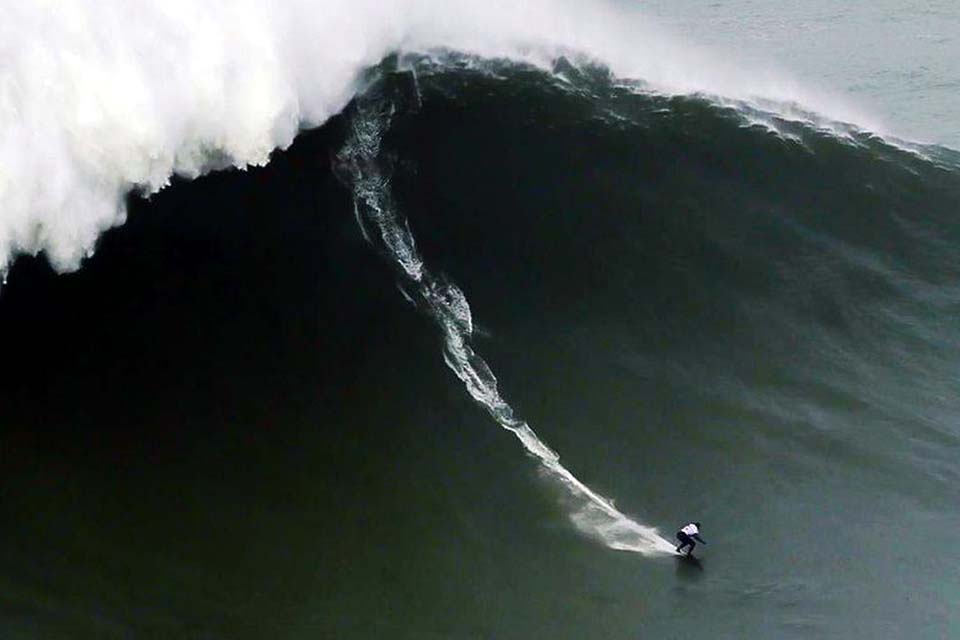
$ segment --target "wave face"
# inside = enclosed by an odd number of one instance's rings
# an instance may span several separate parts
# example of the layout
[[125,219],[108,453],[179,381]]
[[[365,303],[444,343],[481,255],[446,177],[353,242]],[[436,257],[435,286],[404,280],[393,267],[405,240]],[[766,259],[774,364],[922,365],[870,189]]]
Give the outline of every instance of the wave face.
[[[843,554],[912,557],[886,568],[902,577],[927,546],[899,508],[914,501],[940,525],[956,521],[957,464],[960,369],[960,155],[944,149],[906,150],[864,131],[838,132],[741,102],[721,104],[705,97],[667,97],[618,78],[607,69],[559,62],[550,70],[454,55],[406,61],[405,82],[419,108],[387,113],[383,97],[359,100],[345,151],[361,222],[397,265],[407,296],[442,327],[449,366],[494,420],[517,436],[551,479],[567,486],[568,513],[580,529],[612,547],[650,553],[670,550],[667,541],[623,512],[679,523],[694,508],[743,539],[723,543],[772,560],[774,549],[818,568],[790,566],[787,575],[743,578],[773,608],[829,599],[820,572]],[[939,633],[894,603],[940,578],[941,567],[896,585],[836,597],[892,607],[876,623]],[[588,483],[613,484],[629,506],[620,511],[576,479],[502,397],[497,382],[524,405],[537,407],[531,419]],[[868,552],[855,549],[858,538],[824,541],[825,533],[847,522],[867,522],[888,533]],[[871,627],[831,618],[767,632],[775,636]],[[510,333],[493,338],[484,359],[474,350],[476,321]],[[610,422],[619,423],[630,451],[618,453]],[[635,473],[646,477],[642,491],[621,494]],[[855,570],[848,583],[865,585],[871,570]],[[596,402],[559,400],[564,394],[594,396]],[[508,362],[497,380],[486,363]],[[699,442],[687,451],[682,438]]]
[[[482,210],[486,225],[506,229],[517,222],[495,215],[496,204],[483,205],[475,184],[431,165],[436,194],[423,201],[425,189],[418,171],[394,174],[398,157],[416,167],[484,149],[484,138],[511,141],[505,158],[485,156],[486,166],[463,174],[483,177],[483,171],[535,173],[538,187],[594,193],[586,216],[607,219],[633,215],[637,221],[623,223],[626,238],[644,234],[645,211],[654,210],[656,232],[671,238],[665,247],[654,247],[651,269],[677,269],[670,286],[639,277],[639,290],[621,292],[621,303],[643,305],[638,332],[655,331],[644,353],[669,352],[671,367],[711,372],[712,384],[735,394],[757,382],[757,357],[789,347],[798,360],[763,374],[775,380],[766,402],[798,421],[817,409],[776,397],[796,385],[822,386],[848,402],[883,406],[892,421],[936,414],[942,417],[921,429],[957,435],[947,416],[956,415],[957,403],[950,398],[959,359],[957,330],[938,331],[940,318],[960,301],[955,283],[960,272],[956,215],[960,208],[960,154],[930,147],[927,154],[901,149],[867,132],[825,130],[810,122],[798,122],[743,102],[720,104],[705,98],[667,98],[615,77],[604,67],[575,66],[561,58],[549,72],[527,65],[489,61],[461,55],[410,58],[399,65],[405,72],[382,70],[395,83],[407,83],[405,101],[381,78],[354,106],[349,137],[340,158],[365,237],[397,264],[405,297],[432,317],[444,334],[447,364],[498,424],[515,434],[552,479],[567,488],[573,522],[614,549],[669,554],[672,546],[653,529],[631,520],[576,478],[499,394],[496,376],[472,346],[474,326],[469,304],[459,287],[428,269],[394,191],[413,193],[413,209],[429,209],[430,221],[464,217],[434,204],[438,200],[478,197],[469,207]],[[486,94],[509,93],[509,108],[489,114],[470,131],[444,129],[444,113],[421,108],[423,88],[442,103],[484,109]],[[524,148],[522,141],[549,108],[548,131],[557,131],[554,153],[564,158],[579,155],[579,173],[545,171],[547,151]],[[733,327],[750,327],[739,357],[711,361],[712,339],[728,341]],[[562,287],[578,281],[587,256],[571,257]],[[392,152],[383,152],[383,139],[397,118],[401,130]],[[697,235],[673,239],[674,225],[686,230],[695,219]],[[609,193],[595,191],[594,174],[615,183]],[[624,273],[614,273],[612,282],[595,275],[598,286],[615,288]],[[670,327],[651,320],[649,313],[672,318]],[[455,255],[472,252],[470,244],[447,250]],[[507,208],[529,214],[529,206]],[[508,300],[521,292],[502,292]]]
[[705,92],[735,98],[762,96],[794,111],[797,103],[866,125],[850,111],[773,76],[726,68],[687,45],[670,39],[640,19],[604,5],[552,0],[517,3],[466,0],[447,2],[403,0],[248,1],[203,3],[110,0],[105,2],[70,1],[55,4],[10,2],[3,5],[3,65],[0,69],[0,162],[0,264],[5,268],[17,254],[43,252],[58,270],[73,270],[93,251],[100,232],[125,221],[128,192],[154,193],[176,175],[194,177],[214,167],[264,165],[273,150],[286,148],[300,129],[316,126],[341,110],[356,90],[361,72],[394,51],[424,51],[440,47],[491,57],[508,57],[548,66],[562,51],[601,60],[622,77],[638,78],[666,92]]
[[[786,355],[792,364],[762,380],[776,388],[789,382],[817,384],[827,372],[839,395],[882,406],[904,418],[924,416],[926,427],[954,434],[950,421],[930,420],[931,414],[956,415],[951,389],[957,382],[958,326],[945,319],[958,305],[960,261],[960,154],[945,148],[903,149],[869,132],[850,129],[843,135],[812,122],[797,121],[744,102],[721,103],[706,97],[663,96],[617,78],[604,67],[576,67],[561,59],[549,73],[525,65],[491,64],[453,55],[441,62],[425,58],[413,65],[418,87],[427,97],[424,108],[398,125],[396,153],[418,169],[393,178],[395,191],[406,193],[428,228],[438,220],[473,221],[502,231],[505,243],[514,225],[537,224],[566,265],[563,278],[538,284],[574,305],[582,288],[599,287],[621,294],[648,353],[668,352],[673,366],[710,370],[732,390],[757,381],[757,359],[770,352]],[[488,174],[518,190],[525,202],[504,207],[493,199],[510,197],[505,190],[486,197]],[[558,239],[558,226],[566,223],[565,233],[582,233],[596,242],[589,255]],[[614,219],[623,245],[590,234],[591,221]],[[443,254],[469,253],[469,241],[460,230]],[[454,200],[470,202],[449,213],[434,203]],[[434,193],[426,197],[420,170],[427,174]],[[745,357],[730,358],[726,351],[736,342]],[[607,264],[619,258],[632,265],[623,271]],[[457,168],[444,169],[443,162],[458,157]],[[577,201],[564,202],[566,192],[580,193]],[[483,112],[482,120],[459,114]],[[520,222],[528,215],[538,223]]]
[[[265,167],[180,182],[149,200],[131,198],[128,224],[106,235],[96,255],[77,273],[57,278],[36,258],[17,261],[0,301],[0,331],[10,339],[0,380],[4,451],[16,451],[0,469],[5,527],[0,532],[0,576],[12,605],[0,614],[19,637],[575,637],[698,636],[705,627],[718,637],[951,637],[960,626],[950,595],[958,586],[952,536],[958,528],[960,307],[960,159],[947,149],[902,149],[871,133],[763,108],[757,101],[670,95],[575,58],[535,64],[437,51],[388,60],[356,83],[366,90],[339,116],[301,137]],[[673,527],[694,518],[704,522],[704,567],[647,560],[584,542],[577,529],[612,547],[653,555],[666,544],[650,524]]]

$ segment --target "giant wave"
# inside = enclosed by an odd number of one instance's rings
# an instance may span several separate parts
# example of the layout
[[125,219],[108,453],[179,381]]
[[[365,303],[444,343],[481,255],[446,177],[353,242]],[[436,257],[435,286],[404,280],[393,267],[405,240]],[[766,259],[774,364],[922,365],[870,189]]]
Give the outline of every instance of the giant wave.
[[[501,395],[493,371],[472,346],[472,316],[465,296],[455,284],[435,275],[420,254],[404,217],[395,205],[381,157],[381,142],[393,119],[391,100],[377,97],[382,75],[392,66],[441,77],[448,71],[489,75],[527,73],[551,79],[553,88],[582,95],[600,105],[599,119],[630,121],[629,109],[620,109],[624,96],[697,93],[710,108],[732,110],[741,125],[757,125],[814,154],[825,132],[880,158],[904,164],[901,152],[856,126],[838,124],[830,118],[862,118],[769,76],[757,78],[709,63],[686,46],[649,30],[638,40],[638,23],[622,24],[617,13],[601,7],[577,8],[546,0],[519,9],[495,3],[414,3],[397,0],[391,3],[293,2],[276,7],[263,3],[188,5],[68,4],[56,7],[13,8],[4,35],[12,53],[0,96],[0,123],[6,132],[0,148],[7,170],[0,178],[0,263],[5,269],[18,254],[44,252],[57,270],[75,269],[93,250],[101,232],[124,221],[129,190],[151,193],[165,186],[174,174],[192,177],[216,168],[265,164],[275,149],[289,146],[300,129],[321,124],[340,112],[359,93],[351,114],[350,133],[338,161],[355,200],[357,217],[368,239],[398,265],[407,297],[431,316],[444,335],[446,361],[470,394],[503,427],[517,436],[548,477],[566,488],[575,525],[613,548],[650,554],[670,552],[670,545],[655,529],[631,519],[573,475]],[[408,53],[370,76],[364,72],[397,51]],[[42,28],[48,40],[29,38]],[[490,62],[501,57],[518,62]]]

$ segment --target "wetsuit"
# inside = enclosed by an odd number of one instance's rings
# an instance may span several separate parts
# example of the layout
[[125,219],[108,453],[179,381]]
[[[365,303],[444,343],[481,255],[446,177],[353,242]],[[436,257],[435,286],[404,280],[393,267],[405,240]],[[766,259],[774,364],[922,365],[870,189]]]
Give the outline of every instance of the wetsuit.
[[683,527],[677,532],[676,536],[680,543],[675,550],[679,553],[685,548],[689,547],[686,555],[690,555],[696,546],[695,540],[700,542],[706,544],[699,534],[699,527],[694,523],[689,523]]

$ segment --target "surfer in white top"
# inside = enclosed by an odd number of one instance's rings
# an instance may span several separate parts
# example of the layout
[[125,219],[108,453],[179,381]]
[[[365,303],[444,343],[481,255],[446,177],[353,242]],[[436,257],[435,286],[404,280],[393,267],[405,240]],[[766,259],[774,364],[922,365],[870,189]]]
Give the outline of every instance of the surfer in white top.
[[676,537],[680,542],[676,549],[677,553],[681,553],[684,548],[689,547],[686,554],[689,557],[696,545],[695,540],[705,544],[707,543],[699,536],[700,522],[693,522],[684,526],[677,532]]

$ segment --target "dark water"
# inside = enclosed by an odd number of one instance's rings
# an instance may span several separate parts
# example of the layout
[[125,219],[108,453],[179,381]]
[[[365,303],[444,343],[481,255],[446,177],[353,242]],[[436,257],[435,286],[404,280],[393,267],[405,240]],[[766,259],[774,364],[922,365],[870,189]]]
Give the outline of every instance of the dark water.
[[175,185],[148,201],[133,197],[129,224],[107,235],[81,272],[57,277],[38,259],[20,259],[0,297],[0,330],[6,338],[0,394],[3,498],[0,502],[0,617],[6,638],[323,638],[948,637],[960,631],[957,531],[960,434],[960,158],[932,147],[924,158],[852,129],[846,139],[794,123],[777,123],[792,139],[746,123],[741,112],[699,99],[650,96],[612,84],[600,73],[561,69],[569,81],[503,66],[495,71],[421,67],[416,86],[405,73],[395,79],[405,104],[387,135],[394,195],[428,264],[457,283],[469,301],[480,336],[475,343],[499,378],[501,392],[579,478],[666,535],[691,518],[704,523],[700,566],[614,551],[576,532],[559,497],[515,441],[472,402],[442,360],[439,332],[397,292],[394,267],[366,243],[354,218],[350,191],[330,169],[351,114],[304,135],[264,169],[223,173]]

